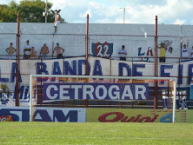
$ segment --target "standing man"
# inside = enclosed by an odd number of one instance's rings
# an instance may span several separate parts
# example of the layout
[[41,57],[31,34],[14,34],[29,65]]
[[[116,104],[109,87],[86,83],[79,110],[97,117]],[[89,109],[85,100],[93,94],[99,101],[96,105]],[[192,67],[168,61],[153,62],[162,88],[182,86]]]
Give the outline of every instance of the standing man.
[[41,47],[40,56],[43,56],[41,57],[46,58],[46,56],[49,52],[49,48],[47,47],[45,43],[44,44],[42,48]]
[[59,23],[60,25],[61,16],[59,15],[59,11],[55,10],[55,21],[54,22],[55,30],[54,34],[58,33],[57,32],[57,27]]
[[123,44],[122,47],[119,51],[118,53],[120,57],[120,60],[125,61],[126,61],[127,51],[126,53],[125,46]]
[[185,43],[182,48],[183,39],[182,41],[181,39],[181,43],[182,53],[182,58],[187,58],[189,56],[188,51],[189,44],[189,40],[187,38],[187,46]]
[[166,48],[163,42],[162,41],[160,45],[162,46],[159,48],[160,50],[159,62],[161,62],[165,63],[166,59]]
[[53,56],[55,51],[56,51],[57,57],[58,58],[63,58],[63,55],[61,54],[63,54],[65,50],[59,46],[59,43],[57,43],[57,45],[54,49],[52,54]]
[[26,44],[23,48],[24,54],[23,58],[25,59],[29,59],[30,57],[31,47],[29,43],[29,39],[28,41],[27,39]]
[[7,48],[6,51],[9,55],[9,56],[11,60],[13,55],[16,51],[17,50],[13,47],[13,43],[10,43],[10,47]]

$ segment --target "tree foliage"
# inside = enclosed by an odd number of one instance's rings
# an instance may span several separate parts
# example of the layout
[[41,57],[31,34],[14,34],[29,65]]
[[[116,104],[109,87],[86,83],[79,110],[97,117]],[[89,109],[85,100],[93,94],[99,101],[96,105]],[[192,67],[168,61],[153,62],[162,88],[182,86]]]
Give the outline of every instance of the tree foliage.
[[15,1],[11,1],[9,5],[0,5],[0,22],[16,22],[17,20],[17,8],[18,6],[16,2]]
[[[16,22],[17,20],[17,13],[20,13],[20,21],[23,22],[45,22],[45,17],[43,16],[43,12],[45,12],[45,2],[44,2],[40,0],[22,0],[18,5],[15,1],[11,1],[8,5],[0,5],[0,22]],[[54,22],[55,16],[52,9],[51,9],[53,4],[49,2],[47,4],[47,9],[48,13],[47,22]],[[66,22],[65,21],[62,17],[62,22]]]

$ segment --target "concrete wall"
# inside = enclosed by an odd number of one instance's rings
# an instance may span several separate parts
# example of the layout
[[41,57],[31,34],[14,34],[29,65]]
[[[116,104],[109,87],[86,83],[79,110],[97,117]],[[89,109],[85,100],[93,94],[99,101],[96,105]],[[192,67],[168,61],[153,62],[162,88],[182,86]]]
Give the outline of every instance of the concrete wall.
[[[30,41],[30,45],[34,46],[39,55],[40,50],[44,43],[47,44],[50,50],[50,56],[51,54],[51,50],[55,47],[57,42],[59,42],[61,47],[65,48],[65,56],[79,56],[85,54],[85,44],[86,24],[60,24],[58,28],[58,34],[53,36],[54,28],[52,23],[44,24],[46,23],[21,23],[21,39],[20,43],[21,49],[21,54],[23,54],[22,48],[26,44],[26,40],[29,39]],[[103,43],[106,41],[113,44],[113,57],[117,56],[117,51],[122,47],[120,46],[125,45],[128,52],[128,56],[132,56],[137,57],[139,52],[137,48],[142,47],[142,52],[146,52],[148,46],[154,48],[154,43],[155,25],[147,24],[90,24],[89,31],[90,36],[89,39],[89,54],[92,54],[92,48],[91,50],[92,43],[96,43],[99,42]],[[167,52],[166,57],[181,57],[180,44],[180,39],[183,38],[186,42],[188,38],[190,41],[189,53],[191,51],[191,47],[193,44],[193,26],[169,25],[159,25],[158,28],[159,42],[166,40],[172,41],[173,52],[171,53]],[[1,56],[6,54],[5,50],[9,45],[10,42],[13,42],[13,44],[16,48],[16,41],[17,23],[0,23],[0,44]],[[147,38],[144,37],[144,30],[147,34]]]

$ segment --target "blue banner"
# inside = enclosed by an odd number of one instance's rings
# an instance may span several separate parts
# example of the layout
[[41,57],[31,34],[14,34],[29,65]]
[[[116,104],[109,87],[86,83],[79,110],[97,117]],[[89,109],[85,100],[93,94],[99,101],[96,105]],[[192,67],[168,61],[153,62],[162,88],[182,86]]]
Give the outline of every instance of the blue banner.
[[61,83],[44,83],[43,86],[43,101],[49,101],[68,100],[72,99],[79,100],[83,99],[98,100],[147,100],[149,95],[148,90],[148,84],[146,83],[134,83],[130,84],[126,83],[125,84],[115,83]]

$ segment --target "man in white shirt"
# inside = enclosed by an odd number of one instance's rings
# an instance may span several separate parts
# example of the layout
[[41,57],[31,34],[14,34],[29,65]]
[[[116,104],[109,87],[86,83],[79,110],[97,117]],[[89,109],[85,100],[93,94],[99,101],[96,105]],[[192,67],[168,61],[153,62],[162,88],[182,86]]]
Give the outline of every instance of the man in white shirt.
[[25,59],[29,59],[30,57],[31,47],[29,43],[29,39],[28,41],[27,39],[26,44],[23,48],[24,55],[23,53],[24,56],[22,57]]
[[[187,45],[185,44],[183,45],[182,50],[182,58],[186,58],[189,57],[188,49],[189,45],[189,40],[187,40]],[[181,46],[183,42],[183,41],[182,39],[181,42]]]
[[125,46],[123,44],[122,47],[119,51],[118,53],[120,57],[120,60],[126,61],[127,51],[126,53]]

